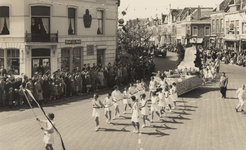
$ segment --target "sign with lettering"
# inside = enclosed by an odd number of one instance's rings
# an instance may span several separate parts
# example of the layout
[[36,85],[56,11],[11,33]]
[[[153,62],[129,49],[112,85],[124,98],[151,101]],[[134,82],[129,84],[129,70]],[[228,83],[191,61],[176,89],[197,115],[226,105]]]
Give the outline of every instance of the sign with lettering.
[[65,40],[65,44],[81,44],[81,40]]
[[94,55],[94,45],[87,45],[87,55]]

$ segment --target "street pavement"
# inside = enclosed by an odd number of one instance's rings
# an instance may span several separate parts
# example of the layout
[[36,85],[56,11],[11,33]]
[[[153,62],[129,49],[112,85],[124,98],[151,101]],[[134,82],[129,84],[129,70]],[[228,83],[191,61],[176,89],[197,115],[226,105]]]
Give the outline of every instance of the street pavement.
[[[65,146],[67,150],[141,150],[169,150],[246,150],[246,145],[245,143],[246,137],[244,133],[246,129],[245,120],[245,115],[240,112],[235,112],[235,107],[238,101],[235,92],[246,80],[245,76],[246,72],[246,68],[236,66],[221,64],[220,72],[225,72],[229,79],[227,98],[222,100],[219,90],[218,84],[219,74],[216,80],[179,97],[178,108],[171,113],[168,113],[169,116],[158,122],[156,117],[150,127],[145,128],[141,128],[141,134],[133,134],[133,128],[130,124],[131,115],[129,111],[124,116],[112,121],[113,124],[107,125],[103,108],[100,113],[100,125],[101,129],[95,133],[95,123],[92,117],[92,113],[91,100],[90,96],[74,98],[46,105],[44,108],[47,113],[52,112],[55,114],[55,123],[62,136]],[[0,111],[0,150],[44,150],[43,137],[43,133],[31,109],[27,107],[19,109],[5,109]],[[158,70],[167,70],[175,68],[176,53],[168,53],[168,58],[155,58],[156,66]],[[61,143],[58,134],[55,134],[54,150],[62,150]],[[41,111],[35,107],[34,111],[39,119],[45,119]],[[100,99],[103,100],[107,91],[100,92]],[[120,109],[122,114],[123,108],[121,104]],[[140,125],[143,125],[141,120]]]

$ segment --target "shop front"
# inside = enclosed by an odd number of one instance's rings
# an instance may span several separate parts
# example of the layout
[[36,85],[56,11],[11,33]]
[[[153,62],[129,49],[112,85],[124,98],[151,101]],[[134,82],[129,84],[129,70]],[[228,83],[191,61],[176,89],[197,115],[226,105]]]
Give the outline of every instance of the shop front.
[[31,63],[32,69],[32,76],[36,73],[37,73],[41,75],[42,75],[49,72],[50,70],[51,72],[50,68],[50,64],[51,64],[50,60],[51,50],[46,48],[39,48],[37,49],[32,49],[32,65]]

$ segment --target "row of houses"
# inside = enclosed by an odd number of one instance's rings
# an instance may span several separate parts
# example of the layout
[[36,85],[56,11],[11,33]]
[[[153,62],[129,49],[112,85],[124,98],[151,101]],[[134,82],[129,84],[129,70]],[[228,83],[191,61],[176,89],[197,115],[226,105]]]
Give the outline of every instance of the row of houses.
[[167,43],[198,44],[202,44],[206,47],[212,46],[212,47],[220,49],[233,50],[238,52],[246,50],[246,4],[245,0],[223,0],[219,6],[215,8],[207,7],[186,7],[182,9],[171,9],[171,5],[168,14],[162,14],[162,18],[154,21],[158,22],[157,24],[153,23],[154,26],[149,27],[156,31],[157,34],[155,36],[161,37],[159,41],[155,41],[160,44]]
[[19,75],[22,73],[32,76],[34,72],[37,68],[44,68],[51,71],[51,73],[57,70],[72,71],[76,68],[82,69],[84,64],[105,64],[115,61],[118,18],[118,10],[119,0],[46,0],[0,0],[0,66],[3,66],[9,72],[14,72],[14,74]]

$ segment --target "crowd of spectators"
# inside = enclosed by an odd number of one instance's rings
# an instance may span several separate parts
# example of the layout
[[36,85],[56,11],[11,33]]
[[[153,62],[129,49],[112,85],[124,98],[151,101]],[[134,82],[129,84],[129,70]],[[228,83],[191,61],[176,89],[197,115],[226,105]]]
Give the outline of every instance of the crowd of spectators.
[[[22,73],[20,77],[16,77],[12,74],[7,73],[3,67],[0,71],[1,72],[0,79],[0,107],[4,107],[6,106],[13,107],[21,105],[28,105],[25,94],[21,89],[27,89],[31,91],[34,96],[36,100],[43,104],[47,103],[50,101],[59,100],[65,97],[80,96],[86,93],[90,92],[94,92],[101,89],[106,88],[110,88],[117,85],[127,84],[136,80],[145,79],[149,79],[153,71],[155,71],[155,65],[151,57],[139,57],[134,59],[134,61],[128,63],[126,62],[120,61],[112,63],[109,62],[107,65],[100,65],[93,64],[93,67],[88,64],[84,65],[82,69],[79,69],[78,67],[71,72],[66,72],[62,70],[58,70],[52,74],[48,71],[42,75],[42,72],[35,72],[32,77],[28,77],[26,74]],[[29,101],[32,101],[32,98],[27,94]]]

